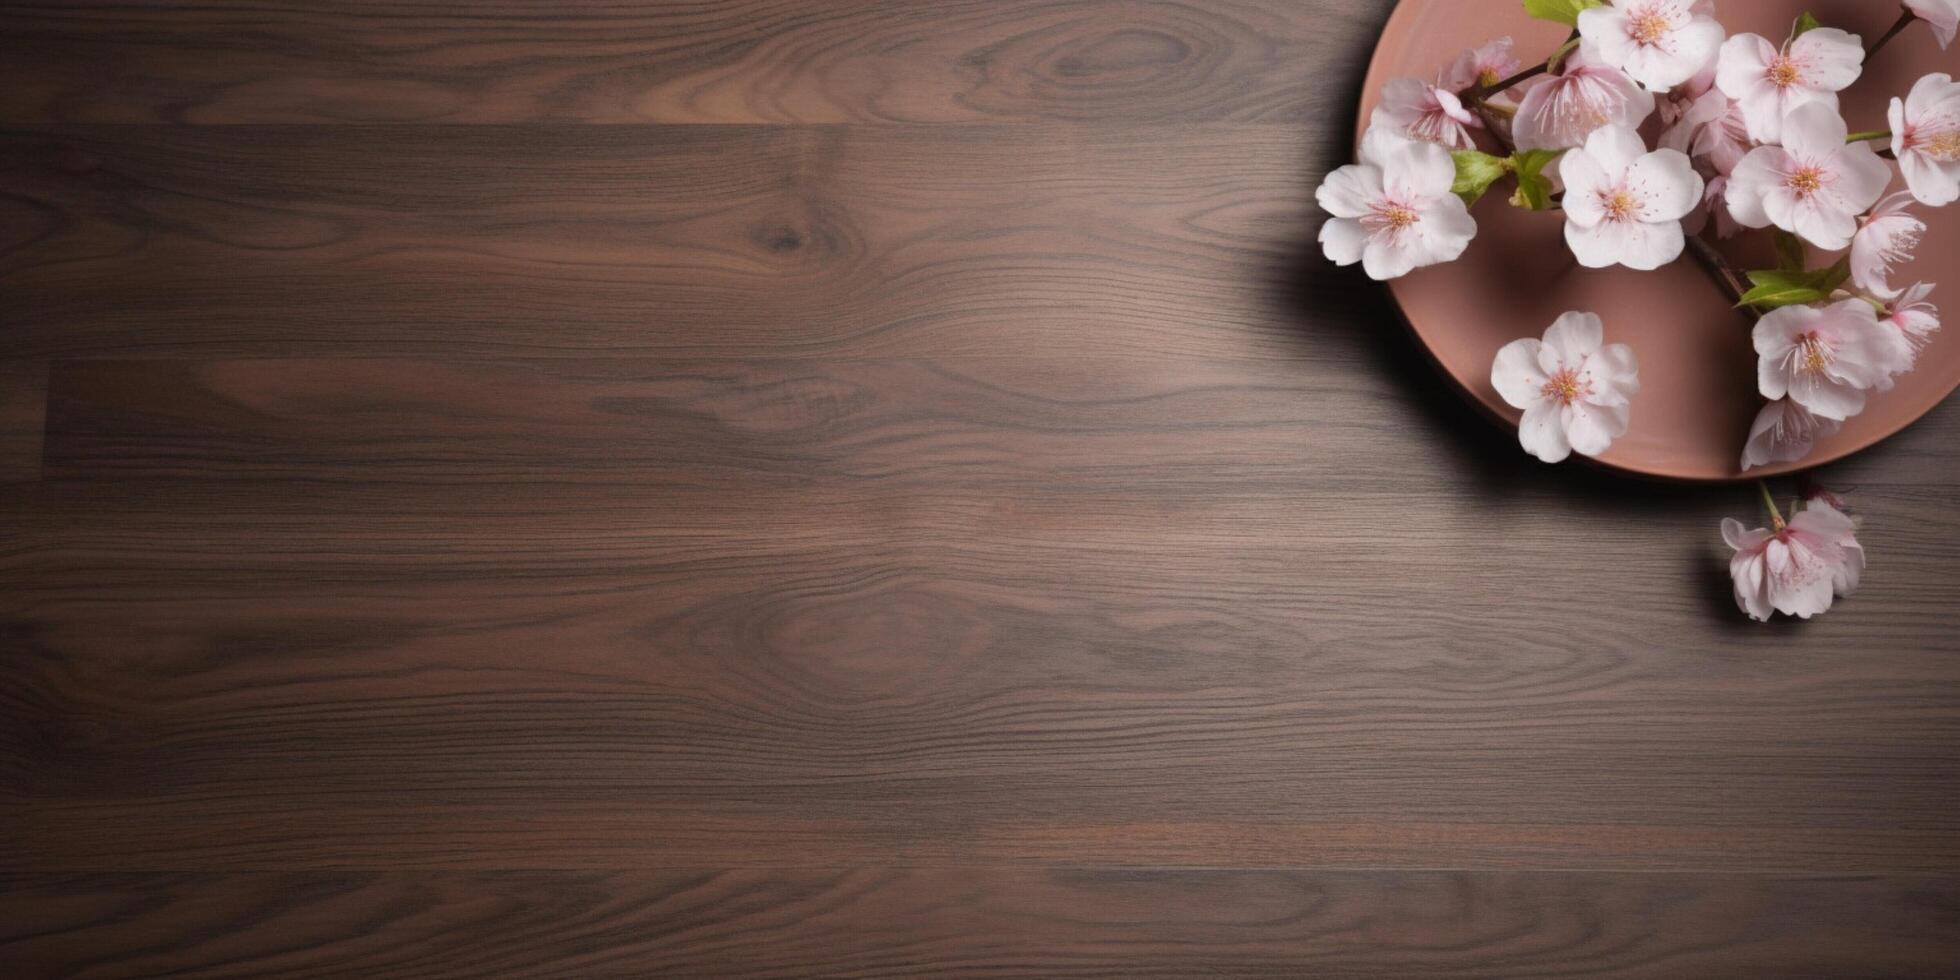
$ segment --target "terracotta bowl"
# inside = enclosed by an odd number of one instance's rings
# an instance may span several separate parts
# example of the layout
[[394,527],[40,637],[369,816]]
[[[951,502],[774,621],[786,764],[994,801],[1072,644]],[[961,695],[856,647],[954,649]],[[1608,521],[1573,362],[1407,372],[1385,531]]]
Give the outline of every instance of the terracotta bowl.
[[[1960,385],[1960,343],[1947,328],[1922,352],[1917,368],[1888,393],[1874,393],[1865,411],[1798,463],[1740,472],[1738,455],[1759,406],[1748,321],[1691,258],[1651,273],[1579,268],[1562,243],[1562,221],[1556,214],[1522,212],[1494,192],[1473,209],[1481,230],[1462,260],[1417,271],[1389,286],[1408,323],[1455,383],[1494,415],[1515,426],[1520,414],[1501,401],[1488,379],[1495,351],[1516,337],[1536,336],[1564,310],[1593,310],[1605,320],[1607,341],[1629,343],[1640,361],[1643,390],[1634,402],[1630,430],[1598,461],[1624,471],[1673,480],[1730,481],[1807,469],[1871,446],[1920,418]],[[1358,121],[1363,130],[1384,83],[1399,77],[1431,77],[1466,47],[1509,35],[1525,63],[1553,52],[1568,35],[1566,27],[1526,17],[1518,0],[1402,0],[1387,24],[1369,70]],[[1886,129],[1886,105],[1926,72],[1960,73],[1960,44],[1943,53],[1925,24],[1915,24],[1889,45],[1842,100],[1852,130]],[[1754,32],[1781,42],[1796,16],[1808,8],[1825,23],[1873,39],[1894,23],[1900,8],[1879,0],[1718,0],[1721,19],[1731,33]],[[1960,206],[1917,210],[1930,226],[1914,264],[1894,277],[1900,284],[1923,280],[1945,283],[1933,300],[1960,301]],[[1745,232],[1731,248],[1739,256],[1767,251],[1767,232]],[[1813,250],[1812,265],[1831,262]]]

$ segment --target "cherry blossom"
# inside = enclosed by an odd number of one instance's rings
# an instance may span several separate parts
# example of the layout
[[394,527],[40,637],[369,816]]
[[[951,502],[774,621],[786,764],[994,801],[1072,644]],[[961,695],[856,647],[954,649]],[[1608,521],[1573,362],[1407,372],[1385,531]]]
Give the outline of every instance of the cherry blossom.
[[1897,329],[1915,353],[1925,345],[1940,328],[1939,309],[1927,299],[1936,287],[1930,283],[1918,283],[1904,290],[1888,302],[1880,315],[1881,321]]
[[1682,227],[1685,234],[1690,236],[1703,234],[1712,220],[1718,238],[1726,239],[1734,235],[1739,227],[1728,214],[1724,201],[1724,195],[1728,177],[1717,175],[1706,179],[1706,186],[1699,205],[1682,219]]
[[1819,28],[1808,31],[1779,49],[1759,34],[1739,34],[1729,38],[1722,46],[1717,69],[1717,83],[1721,90],[1741,107],[1751,138],[1762,143],[1781,143],[1783,122],[1791,111],[1801,106],[1821,103],[1836,111],[1839,92],[1851,85],[1861,74],[1865,53],[1859,38],[1834,28]]
[[1414,79],[1397,79],[1384,86],[1382,100],[1371,115],[1370,128],[1379,128],[1414,139],[1441,144],[1451,149],[1470,149],[1476,146],[1470,128],[1482,128],[1482,123],[1473,112],[1466,108],[1453,91]]
[[1922,204],[1940,207],[1960,199],[1960,84],[1944,73],[1933,73],[1919,79],[1905,99],[1892,99],[1889,112],[1893,151],[1910,190]]
[[1714,17],[1710,0],[1610,0],[1609,4],[1584,10],[1578,15],[1577,26],[1582,37],[1594,45],[1603,61],[1621,70],[1651,91],[1666,90],[1689,80],[1715,61],[1727,32]]
[[1857,217],[1875,205],[1892,176],[1889,168],[1865,142],[1846,144],[1847,126],[1833,107],[1813,102],[1793,110],[1782,124],[1783,146],[1760,146],[1745,156],[1732,173],[1726,196],[1731,215],[1745,227],[1762,228],[1774,225],[1826,250],[1837,250],[1849,246],[1858,227]]
[[1838,421],[1819,417],[1787,397],[1768,402],[1754,420],[1741,459],[1741,468],[1746,470],[1775,463],[1798,461],[1809,455],[1817,439],[1835,434],[1842,424]]
[[1602,62],[1589,44],[1583,43],[1567,59],[1560,75],[1538,77],[1526,83],[1512,126],[1516,145],[1521,149],[1564,149],[1581,145],[1594,130],[1606,125],[1638,126],[1655,110],[1655,97],[1620,70]]
[[1525,338],[1509,343],[1496,354],[1491,374],[1492,385],[1508,404],[1525,412],[1518,431],[1524,451],[1548,463],[1562,462],[1573,450],[1591,457],[1599,454],[1628,429],[1631,397],[1639,390],[1637,362],[1630,348],[1623,344],[1602,346],[1603,326],[1598,315],[1570,311],[1560,317],[1544,332],[1542,340]]
[[1787,397],[1820,417],[1840,421],[1858,414],[1864,407],[1867,390],[1887,385],[1892,376],[1911,367],[1911,351],[1895,330],[1880,323],[1871,304],[1855,297],[1822,307],[1790,306],[1772,311],[1759,321],[1752,335],[1758,357],[1759,392],[1770,401]]
[[1723,539],[1735,551],[1730,563],[1735,597],[1739,607],[1753,619],[1767,622],[1774,611],[1806,619],[1827,611],[1836,597],[1854,592],[1865,563],[1864,551],[1855,538],[1856,528],[1850,518],[1824,500],[1814,499],[1786,523],[1777,518],[1772,529],[1747,529],[1732,517],[1722,522]]
[[1900,192],[1884,198],[1864,221],[1851,242],[1850,266],[1853,283],[1881,300],[1896,297],[1899,293],[1888,284],[1894,268],[1910,262],[1927,225],[1906,209],[1913,199],[1910,193]]
[[1904,6],[1919,18],[1927,21],[1933,30],[1942,50],[1950,46],[1960,28],[1960,0],[1905,0]]
[[1806,513],[1821,512],[1824,520],[1810,523],[1811,527],[1824,534],[1834,530],[1838,535],[1836,542],[1843,551],[1845,560],[1835,567],[1833,578],[1833,588],[1837,596],[1850,596],[1858,586],[1867,563],[1866,552],[1855,536],[1859,520],[1846,512],[1842,501],[1834,494],[1822,489],[1811,492],[1799,517]]
[[1680,106],[1675,120],[1662,131],[1657,145],[1686,153],[1699,162],[1705,162],[1715,175],[1729,174],[1752,146],[1740,108],[1718,89],[1712,88],[1699,94],[1690,102]]
[[1329,175],[1316,194],[1319,205],[1334,217],[1324,223],[1318,236],[1328,258],[1340,266],[1361,262],[1368,276],[1380,280],[1399,277],[1418,267],[1451,261],[1461,255],[1477,231],[1464,201],[1451,192],[1456,167],[1449,153],[1436,144],[1410,140],[1376,127],[1365,134],[1360,151],[1361,164],[1345,166]]
[[1694,157],[1707,161],[1717,173],[1725,176],[1731,173],[1753,146],[1747,131],[1747,125],[1739,106],[1718,90],[1710,93],[1706,98],[1719,101],[1721,111],[1709,122],[1699,129],[1689,150]]
[[[1656,110],[1659,121],[1664,130],[1673,128],[1709,92],[1716,91],[1712,64],[1692,78],[1657,96]],[[1684,146],[1675,148],[1686,150]]]
[[[1492,86],[1516,73],[1521,68],[1512,37],[1503,37],[1464,52],[1441,74],[1439,85],[1453,91],[1460,91],[1475,86]],[[1497,102],[1504,98],[1503,94],[1492,95],[1490,101]]]
[[1618,264],[1639,270],[1653,270],[1678,258],[1685,245],[1681,220],[1700,204],[1705,185],[1686,155],[1669,148],[1648,152],[1638,133],[1629,127],[1610,126],[1597,129],[1580,149],[1571,150],[1559,159],[1559,173],[1565,185],[1566,241],[1581,265],[1598,269]]
[[1684,230],[1692,234],[1699,234],[1706,226],[1709,221],[1713,221],[1717,237],[1721,239],[1728,239],[1737,234],[1741,226],[1735,221],[1726,204],[1726,194],[1729,177],[1719,175],[1708,179],[1701,208],[1691,216],[1692,221],[1684,221]]

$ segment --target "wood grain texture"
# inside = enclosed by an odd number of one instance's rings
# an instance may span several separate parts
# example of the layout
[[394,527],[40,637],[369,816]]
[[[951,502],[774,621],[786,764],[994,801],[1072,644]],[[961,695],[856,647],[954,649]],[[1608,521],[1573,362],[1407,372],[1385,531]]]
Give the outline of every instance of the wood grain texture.
[[39,480],[42,474],[49,365],[44,361],[0,360],[0,482]]
[[997,870],[957,868],[876,871],[680,872],[657,874],[418,874],[29,876],[6,879],[0,910],[0,956],[32,974],[98,978],[191,972],[211,976],[642,976],[1095,977],[1288,976],[1401,978],[1454,975],[1626,978],[1932,976],[1951,967],[1951,948],[1927,939],[1954,928],[1952,879],[1726,877],[1700,874],[1618,877],[1579,873]]
[[0,257],[12,304],[7,329],[19,356],[493,354],[529,357],[616,354],[719,356],[988,354],[1033,348],[1061,356],[1116,352],[1268,358],[1298,351],[1300,324],[1283,303],[1307,276],[1318,296],[1339,297],[1352,280],[1303,257],[1312,242],[1309,151],[1297,127],[565,127],[86,127],[0,137],[0,166],[16,189],[0,201],[10,227]]
[[[1475,586],[1487,568],[1477,500],[1453,507],[1381,491],[1227,496],[1076,485],[1076,493],[976,494],[951,474],[936,492],[876,480],[678,489],[567,485],[325,489],[271,502],[258,482],[16,494],[5,618],[20,654],[5,664],[6,729],[30,793],[1,818],[10,838],[37,841],[4,870],[746,866],[965,861],[1227,866],[1404,866],[1916,872],[1960,867],[1960,716],[1948,582],[1916,582],[1875,567],[1868,587],[1879,596],[1804,628],[1749,629],[1722,614],[1715,501],[1689,533],[1675,514],[1631,512],[1545,529],[1515,521],[1502,585]],[[1952,494],[1918,507],[1884,494],[1869,544],[1874,553],[1955,562]],[[1624,555],[1571,583],[1571,553]],[[1656,638],[1657,614],[1695,623]],[[1845,651],[1894,650],[1877,664]]]
[[1861,593],[1813,623],[1746,624],[1729,600],[1719,520],[1755,513],[1751,490],[1636,484],[1584,466],[1542,467],[1440,385],[1378,289],[1318,258],[1312,185],[1349,155],[1353,89],[1388,0],[956,0],[207,4],[81,2],[0,5],[0,734],[0,973],[11,976],[760,976],[1949,977],[1960,957],[1960,410],[1951,406],[1823,475],[1859,506],[1872,562]]
[[488,0],[461,6],[431,2],[232,3],[188,6],[163,0],[59,2],[6,4],[9,31],[0,36],[0,120],[16,123],[161,121],[211,123],[487,122],[748,123],[1075,121],[1302,121],[1348,108],[1350,93],[1324,79],[1357,73],[1370,48],[1345,43],[1378,27],[1386,6],[1377,2],[1304,5],[1287,0],[829,0],[722,0],[712,3],[610,3],[593,0]]

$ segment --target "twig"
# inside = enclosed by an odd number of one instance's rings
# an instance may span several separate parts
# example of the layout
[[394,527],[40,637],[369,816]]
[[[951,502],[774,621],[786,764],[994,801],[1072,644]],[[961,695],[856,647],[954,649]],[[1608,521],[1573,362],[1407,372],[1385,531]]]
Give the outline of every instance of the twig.
[[1501,93],[1527,80],[1549,72],[1550,68],[1549,62],[1541,62],[1520,71],[1509,77],[1488,85],[1478,84],[1470,86],[1458,93],[1460,99],[1480,103],[1491,96]]
[[[1689,251],[1700,265],[1715,278],[1738,305],[1749,290],[1748,280],[1720,252],[1700,236],[1686,236],[1685,240]],[[1759,318],[1760,314],[1750,307],[1743,307],[1752,318]]]
[[1572,35],[1551,57],[1517,72],[1511,76],[1489,84],[1473,84],[1457,93],[1460,100],[1480,105],[1491,96],[1505,92],[1521,83],[1551,71],[1565,59],[1578,44],[1579,36],[1576,28]]
[[1869,46],[1866,51],[1867,62],[1908,27],[1918,17],[1909,9],[1904,11],[1899,19],[1888,31]]

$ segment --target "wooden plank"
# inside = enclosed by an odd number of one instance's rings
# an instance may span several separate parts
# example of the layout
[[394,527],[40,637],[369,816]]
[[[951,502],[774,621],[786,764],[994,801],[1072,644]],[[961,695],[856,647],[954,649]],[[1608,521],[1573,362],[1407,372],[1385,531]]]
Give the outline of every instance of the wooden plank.
[[[1129,356],[1056,359],[1035,353],[936,359],[560,359],[316,358],[253,360],[65,361],[56,365],[49,398],[46,457],[50,477],[66,480],[242,479],[349,483],[619,483],[697,488],[822,483],[893,487],[994,487],[1158,497],[1388,491],[1473,478],[1553,501],[1570,492],[1623,493],[1614,482],[1580,466],[1548,469],[1521,456],[1510,431],[1473,417],[1399,334],[1376,352],[1384,363],[1358,368],[1355,338],[1334,338],[1325,358],[1270,362],[1234,359],[1176,362]],[[1945,450],[1960,436],[1960,410],[1947,409],[1823,475],[1827,486],[1914,491],[1951,473]],[[1642,486],[1654,503],[1710,501],[1707,491]]]
[[182,5],[164,0],[8,4],[8,31],[0,37],[0,122],[344,123],[519,122],[705,123],[952,122],[1068,120],[1297,122],[1348,108],[1346,88],[1324,85],[1325,70],[1357,68],[1389,8],[1385,0],[1308,6],[1283,0],[1215,0],[1202,4],[1100,0],[732,0],[714,3],[607,4],[596,0],[486,0],[461,6],[400,1]]
[[[268,494],[263,484],[161,484],[100,488],[47,483],[13,495],[0,562],[1,716],[11,784],[34,788],[0,814],[6,871],[741,866],[917,862],[1609,868],[1908,873],[1960,870],[1960,659],[1949,617],[1960,543],[1952,493],[1873,503],[1869,592],[1806,628],[1747,628],[1727,604],[1714,505],[1544,526],[1544,497],[1487,503],[1368,492],[1300,497],[1008,496],[813,483],[702,489],[523,485],[456,489],[351,487]],[[1504,549],[1504,575],[1491,576],[1486,548]]]
[[[1430,444],[1391,439],[1419,410],[1394,378],[1355,374],[1336,364],[1229,361],[1168,364],[1154,358],[1053,359],[1007,355],[954,361],[793,359],[721,360],[618,358],[603,360],[292,359],[236,361],[69,361],[57,366],[50,412],[49,473],[60,479],[299,479],[340,483],[605,482],[704,487],[855,481],[878,486],[1044,486],[1069,492],[1242,493],[1400,486],[1411,472],[1436,468]],[[1329,398],[1375,401],[1382,411],[1331,418],[1324,409]],[[1343,468],[1329,463],[1350,452],[1358,458]]]
[[41,361],[0,360],[0,483],[38,480],[42,472],[45,423],[50,365]]
[[1294,126],[1144,127],[567,127],[98,127],[0,136],[0,167],[11,187],[0,208],[0,286],[8,296],[8,340],[17,356],[507,355],[511,356],[968,356],[1039,350],[1057,358],[1112,353],[1174,357],[1301,357],[1301,289],[1314,288],[1320,315],[1387,314],[1379,292],[1353,293],[1349,276],[1303,258],[1312,246],[1309,145]]
[[1960,955],[1960,939],[1950,927],[1960,882],[1951,878],[1840,878],[1566,873],[1348,872],[1063,869],[1038,871],[955,868],[623,873],[20,876],[0,883],[0,955],[24,976],[130,977],[178,974],[299,977],[366,976],[946,976],[1059,977],[1320,976],[1324,977],[1571,976],[1630,978],[1813,976],[1942,977]]

